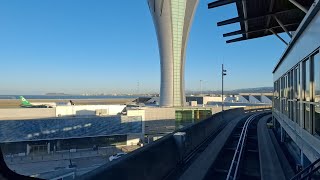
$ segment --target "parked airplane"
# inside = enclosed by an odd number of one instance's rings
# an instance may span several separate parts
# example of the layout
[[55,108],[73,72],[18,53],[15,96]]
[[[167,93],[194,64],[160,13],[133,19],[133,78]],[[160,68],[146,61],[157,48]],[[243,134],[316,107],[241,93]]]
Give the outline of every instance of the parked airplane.
[[20,96],[21,104],[20,106],[24,108],[51,108],[56,107],[56,103],[52,102],[43,102],[35,103],[31,103],[22,96]]

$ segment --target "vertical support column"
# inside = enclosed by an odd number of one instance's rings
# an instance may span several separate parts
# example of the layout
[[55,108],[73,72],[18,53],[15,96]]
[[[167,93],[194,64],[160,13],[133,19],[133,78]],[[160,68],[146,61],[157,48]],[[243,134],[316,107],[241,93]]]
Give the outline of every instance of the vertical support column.
[[300,163],[302,167],[302,170],[305,166],[304,157],[304,154],[302,150],[300,150]]
[[194,109],[190,110],[192,111],[192,123],[194,123],[195,122]]
[[176,143],[179,150],[179,156],[180,154],[179,160],[181,161],[183,159],[185,147],[186,135],[186,133],[184,132],[178,132],[173,135]]
[[61,150],[60,140],[57,140],[56,144],[57,148],[57,151]]
[[281,125],[280,130],[280,134],[282,144],[283,143],[285,139],[285,133],[283,128]]
[[26,148],[27,150],[26,156],[27,155],[29,155],[31,150],[31,147],[28,143]]
[[50,154],[50,142],[48,142],[47,145],[47,153]]
[[272,119],[273,129],[275,129],[275,119],[273,115],[272,114]]
[[196,117],[198,121],[200,118],[200,113],[199,109],[197,109],[196,114],[197,117]]

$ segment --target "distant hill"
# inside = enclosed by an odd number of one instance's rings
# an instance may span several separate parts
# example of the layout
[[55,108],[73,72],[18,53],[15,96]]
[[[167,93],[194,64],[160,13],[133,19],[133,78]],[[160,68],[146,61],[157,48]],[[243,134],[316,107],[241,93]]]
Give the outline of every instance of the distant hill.
[[44,95],[49,96],[69,96],[69,94],[61,93],[47,93]]
[[[225,94],[231,94],[248,93],[272,93],[273,91],[273,87],[259,87],[255,88],[247,88],[231,90],[224,91]],[[203,94],[221,94],[221,90],[216,90],[218,91],[202,91]],[[186,94],[198,94],[201,92],[199,91],[187,91]]]
[[229,91],[227,92],[236,93],[268,93],[273,92],[273,87],[258,87],[256,88],[250,88],[240,89]]

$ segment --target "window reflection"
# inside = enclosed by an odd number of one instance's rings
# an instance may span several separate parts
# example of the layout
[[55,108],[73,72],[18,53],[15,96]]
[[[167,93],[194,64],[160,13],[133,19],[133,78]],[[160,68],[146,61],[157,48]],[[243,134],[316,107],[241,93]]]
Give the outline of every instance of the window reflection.
[[[313,59],[314,61],[314,95],[314,101],[320,103],[320,57],[319,53],[315,55]],[[318,104],[319,105],[315,105],[314,109],[314,113],[315,133],[318,133],[316,134],[320,135],[320,105]]]

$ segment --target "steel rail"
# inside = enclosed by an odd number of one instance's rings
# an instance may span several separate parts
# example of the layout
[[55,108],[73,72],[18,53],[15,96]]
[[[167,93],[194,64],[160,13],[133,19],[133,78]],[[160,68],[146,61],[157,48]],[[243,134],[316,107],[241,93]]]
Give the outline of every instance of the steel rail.
[[257,115],[255,114],[249,117],[244,124],[243,128],[241,132],[240,136],[235,152],[230,166],[226,180],[234,180],[236,179],[240,163],[244,148],[246,141],[247,134],[250,123],[255,119]]

